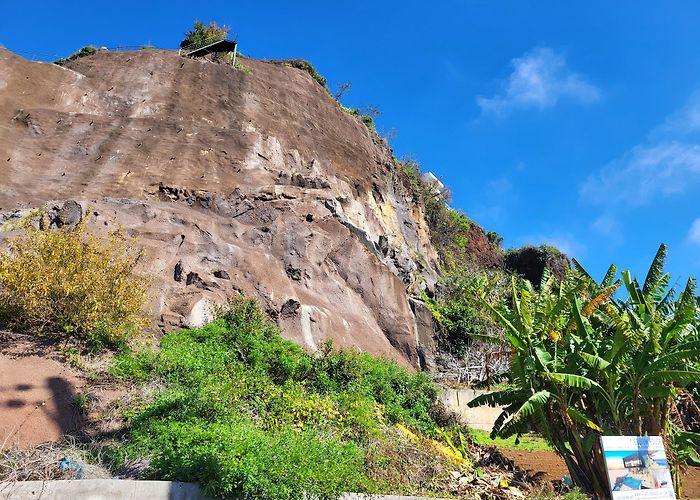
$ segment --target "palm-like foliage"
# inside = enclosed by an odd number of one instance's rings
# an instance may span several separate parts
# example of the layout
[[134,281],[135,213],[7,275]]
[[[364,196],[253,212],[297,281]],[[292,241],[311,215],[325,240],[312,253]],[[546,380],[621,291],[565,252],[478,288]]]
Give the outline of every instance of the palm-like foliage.
[[[668,287],[669,276],[662,271],[667,249],[661,245],[642,285],[628,272],[623,272],[621,280],[616,281],[617,269],[612,266],[601,283],[596,283],[575,260],[575,268],[560,284],[545,273],[539,292],[535,292],[529,281],[518,285],[514,278],[511,307],[489,308],[505,330],[505,341],[512,351],[508,386],[505,390],[477,398],[470,405],[475,406],[484,404],[503,406],[504,410],[495,423],[492,434],[504,437],[524,432],[528,425],[538,427],[566,462],[573,480],[588,492],[603,497],[608,494],[607,479],[599,443],[599,435],[663,435],[669,445],[673,465],[689,458],[698,459],[692,446],[699,436],[685,431],[676,415],[675,399],[684,386],[700,380],[697,362],[700,357],[699,312],[695,281],[690,279],[677,299]],[[628,298],[615,300],[612,296],[621,285],[626,289]]]

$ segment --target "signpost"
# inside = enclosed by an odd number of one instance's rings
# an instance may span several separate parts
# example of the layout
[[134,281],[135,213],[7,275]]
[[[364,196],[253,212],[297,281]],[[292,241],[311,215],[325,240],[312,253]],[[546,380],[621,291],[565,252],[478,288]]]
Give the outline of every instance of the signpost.
[[601,443],[606,465],[612,499],[619,500],[655,499],[662,500],[676,499],[671,475],[661,436],[601,436]]

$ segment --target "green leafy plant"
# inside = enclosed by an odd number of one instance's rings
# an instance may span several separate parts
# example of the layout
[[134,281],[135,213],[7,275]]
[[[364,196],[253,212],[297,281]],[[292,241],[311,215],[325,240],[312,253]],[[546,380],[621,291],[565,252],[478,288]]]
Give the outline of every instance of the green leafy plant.
[[218,319],[202,328],[173,332],[163,337],[159,351],[145,349],[137,353],[125,352],[115,358],[111,373],[117,377],[143,382],[157,379],[163,388],[149,402],[130,409],[127,414],[130,429],[121,452],[124,456],[149,456],[152,477],[200,482],[211,495],[238,495],[248,498],[331,498],[345,491],[374,492],[384,484],[374,482],[366,465],[371,448],[372,460],[397,460],[385,451],[378,457],[371,444],[381,437],[392,424],[401,422],[427,435],[436,436],[439,422],[436,418],[437,388],[425,374],[412,374],[394,363],[364,354],[334,350],[330,344],[323,345],[318,356],[312,356],[292,342],[281,338],[277,328],[251,299],[240,298],[217,314]]
[[75,395],[74,403],[75,407],[82,413],[86,414],[88,410],[90,402],[89,394],[83,393],[79,393]]
[[361,120],[372,132],[376,132],[376,128],[372,117],[368,115],[361,115]]
[[[463,211],[452,209],[449,205],[451,195],[450,191],[440,183],[428,180],[423,175],[420,164],[414,159],[406,158],[401,161],[394,159],[394,163],[401,175],[405,186],[409,189],[415,202],[422,205],[425,220],[430,231],[430,239],[440,258],[441,263],[446,271],[450,270],[465,264],[473,259],[470,247],[470,236],[473,231],[482,231]],[[491,242],[493,252],[500,255],[501,249],[497,243]]]
[[[505,408],[494,425],[492,436],[506,437],[522,434],[527,424],[536,426],[564,459],[574,482],[587,492],[604,498],[608,492],[606,472],[599,442],[600,435],[662,435],[670,446],[669,453],[676,489],[680,489],[678,469],[681,459],[698,459],[691,444],[700,437],[679,427],[679,421],[673,418],[676,398],[682,388],[700,379],[696,362],[700,357],[700,339],[697,326],[699,312],[694,279],[690,278],[678,298],[668,286],[670,276],[662,272],[667,248],[661,244],[642,285],[626,270],[616,282],[617,270],[613,265],[600,283],[595,282],[580,264],[560,283],[545,271],[539,292],[525,279],[518,288],[513,280],[511,306],[495,307],[484,301],[505,330],[505,341],[493,337],[494,342],[504,342],[512,352],[508,388],[476,398],[469,406],[500,405]],[[620,285],[625,287],[627,298],[614,300],[613,295]]]
[[494,231],[489,231],[485,234],[491,243],[500,247],[502,245],[503,241],[503,237],[496,232]]
[[234,68],[246,74],[251,74],[252,70],[238,59],[237,59],[234,64]]
[[423,300],[427,303],[438,326],[438,341],[440,349],[460,357],[477,340],[483,335],[497,335],[500,330],[499,326],[483,303],[482,298],[486,296],[491,304],[497,304],[509,294],[507,276],[503,271],[481,269],[474,265],[464,264],[445,271],[438,282],[435,297],[424,296]]

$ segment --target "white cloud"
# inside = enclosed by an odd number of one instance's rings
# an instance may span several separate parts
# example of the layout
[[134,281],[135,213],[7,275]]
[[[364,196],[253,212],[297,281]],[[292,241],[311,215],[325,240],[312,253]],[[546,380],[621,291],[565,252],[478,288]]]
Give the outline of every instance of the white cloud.
[[504,86],[503,94],[490,97],[477,96],[477,103],[483,114],[502,115],[513,109],[520,108],[534,108],[545,109],[554,106],[562,98],[568,98],[584,104],[590,103],[600,98],[600,92],[596,86],[587,81],[586,77],[568,69],[565,57],[548,48],[539,48],[526,53],[521,57],[513,59],[511,63],[513,70]]
[[681,138],[696,133],[700,130],[700,92],[695,91],[690,98],[682,108],[673,113],[658,127],[651,132],[650,137],[651,140],[661,140],[667,137]]
[[587,178],[580,187],[579,192],[583,200],[602,205],[626,205],[636,207],[644,205],[657,198],[662,198],[687,192],[700,184],[700,92],[695,92],[684,106],[669,115],[661,124],[650,131],[646,140],[634,146],[620,158],[611,162]]
[[700,218],[696,218],[692,223],[687,236],[688,241],[693,244],[700,245]]
[[602,205],[625,204],[633,206],[640,206],[659,196],[667,196],[684,192],[700,181],[700,144],[672,141],[666,141],[636,146],[618,160],[614,161],[589,177],[580,187],[580,196],[586,201]]

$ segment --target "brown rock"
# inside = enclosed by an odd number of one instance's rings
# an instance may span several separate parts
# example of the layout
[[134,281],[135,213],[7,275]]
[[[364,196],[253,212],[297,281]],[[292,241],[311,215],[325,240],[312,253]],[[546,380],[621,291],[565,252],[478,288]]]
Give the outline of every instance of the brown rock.
[[[330,338],[340,348],[352,348],[390,357],[418,368],[416,320],[407,298],[435,282],[435,255],[423,216],[392,162],[392,153],[355,117],[345,112],[307,72],[293,67],[245,59],[250,74],[208,61],[183,62],[174,51],[152,50],[127,53],[104,51],[66,63],[66,67],[30,62],[0,48],[0,157],[9,158],[0,177],[0,223],[21,207],[40,206],[53,199],[72,199],[100,213],[100,221],[88,217],[88,226],[96,232],[118,227],[135,237],[146,252],[137,269],[154,277],[150,309],[164,330],[203,322],[212,306],[225,304],[239,291],[257,297],[266,311],[280,311],[290,299],[300,304],[293,315],[278,315],[283,334],[311,350]],[[203,279],[212,268],[225,269],[230,278],[211,283]],[[0,232],[0,248],[10,235]]]

